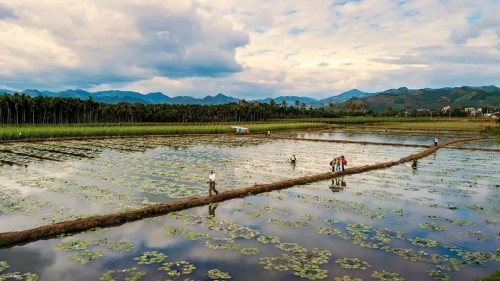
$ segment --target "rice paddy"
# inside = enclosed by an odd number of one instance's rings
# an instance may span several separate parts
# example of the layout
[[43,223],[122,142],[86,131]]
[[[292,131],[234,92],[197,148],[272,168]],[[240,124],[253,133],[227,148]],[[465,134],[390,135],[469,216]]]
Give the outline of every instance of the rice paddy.
[[[403,165],[228,201],[128,223],[120,226],[58,237],[0,249],[0,280],[138,280],[356,280],[469,280],[489,275],[500,266],[499,237],[500,176],[498,155],[494,152],[450,149],[440,149],[434,154],[420,160],[417,170]],[[2,144],[0,154],[3,164],[0,168],[0,232],[26,229],[72,219],[137,209],[154,204],[207,195],[208,172],[213,169],[217,174],[217,188],[222,191],[285,179],[328,172],[330,158],[342,154],[347,157],[349,166],[362,166],[401,158],[421,151],[422,147],[407,147],[315,142],[227,136],[144,138]],[[326,138],[418,144],[426,144],[427,137],[407,135],[391,136],[340,131],[321,135]],[[495,141],[468,142],[464,147],[495,147]],[[293,166],[286,161],[294,152],[299,160]],[[298,134],[303,138],[315,138],[319,135]]]
[[188,123],[184,124],[172,123],[161,124],[151,123],[139,123],[129,124],[125,123],[107,124],[74,124],[52,125],[0,125],[0,140],[46,139],[47,138],[77,138],[100,137],[123,137],[153,135],[175,135],[198,134],[210,134],[233,133],[232,125],[246,126],[253,133],[263,133],[269,131],[292,130],[296,129],[325,128],[326,124],[319,122],[298,122],[252,123],[247,124],[221,123]]

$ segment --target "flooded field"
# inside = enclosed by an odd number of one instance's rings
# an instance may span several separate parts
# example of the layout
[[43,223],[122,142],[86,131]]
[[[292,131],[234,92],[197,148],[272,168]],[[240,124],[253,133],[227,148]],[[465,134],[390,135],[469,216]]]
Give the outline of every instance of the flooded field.
[[[435,154],[421,160],[416,170],[401,165],[388,169],[369,172],[220,203],[108,228],[0,249],[0,280],[153,280],[469,280],[490,274],[500,266],[499,232],[500,179],[498,153],[448,149],[441,149]],[[346,155],[349,168],[397,159],[422,150],[421,148],[228,137],[142,138],[96,141],[76,141],[8,144],[0,145],[0,205],[0,232],[26,229],[65,220],[140,208],[157,203],[207,195],[208,172],[213,169],[217,172],[218,189],[222,191],[290,178],[327,172],[329,161],[335,156]],[[419,144],[428,144],[428,139],[418,137],[357,134],[347,133],[300,133],[299,137],[340,139]],[[467,144],[474,147],[491,147],[489,140]],[[295,153],[299,161],[293,167],[286,160]]]

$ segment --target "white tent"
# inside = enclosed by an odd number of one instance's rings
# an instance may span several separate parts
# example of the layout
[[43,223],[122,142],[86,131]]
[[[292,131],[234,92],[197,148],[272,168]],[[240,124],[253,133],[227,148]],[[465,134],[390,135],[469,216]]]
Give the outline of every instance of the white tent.
[[235,129],[237,134],[247,134],[249,133],[249,129],[244,127],[238,126],[231,126],[231,128]]

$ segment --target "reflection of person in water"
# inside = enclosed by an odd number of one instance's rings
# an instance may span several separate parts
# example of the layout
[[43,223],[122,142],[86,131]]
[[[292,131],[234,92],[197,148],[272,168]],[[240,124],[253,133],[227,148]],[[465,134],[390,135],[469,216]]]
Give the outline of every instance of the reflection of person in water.
[[209,204],[208,206],[209,210],[208,213],[209,211],[208,215],[211,216],[215,217],[215,211],[217,207],[217,204]]
[[295,171],[296,166],[296,162],[290,162],[290,165],[292,169],[292,171]]
[[332,192],[338,192],[342,190],[346,187],[346,182],[345,182],[343,177],[341,178],[332,179],[332,184],[328,187],[330,188]]

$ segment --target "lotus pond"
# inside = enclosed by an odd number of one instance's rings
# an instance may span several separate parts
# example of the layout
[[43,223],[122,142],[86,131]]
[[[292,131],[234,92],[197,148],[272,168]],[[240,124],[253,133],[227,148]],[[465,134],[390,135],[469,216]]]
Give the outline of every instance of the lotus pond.
[[[256,280],[451,280],[469,280],[490,274],[500,266],[499,233],[500,179],[498,153],[449,149],[441,149],[435,154],[420,160],[418,169],[414,170],[403,165],[229,201],[129,223],[118,227],[102,229],[0,249],[0,280]],[[87,141],[0,144],[0,232],[20,230],[65,220],[139,208],[153,204],[206,195],[208,173],[212,168],[217,174],[219,191],[327,172],[330,159],[341,154],[347,157],[349,166],[359,166],[397,159],[422,150],[420,148],[227,137],[142,138]],[[294,152],[299,161],[292,167],[286,160]],[[359,133],[355,139],[370,141],[373,136]],[[476,142],[474,147],[489,147],[489,142]]]

